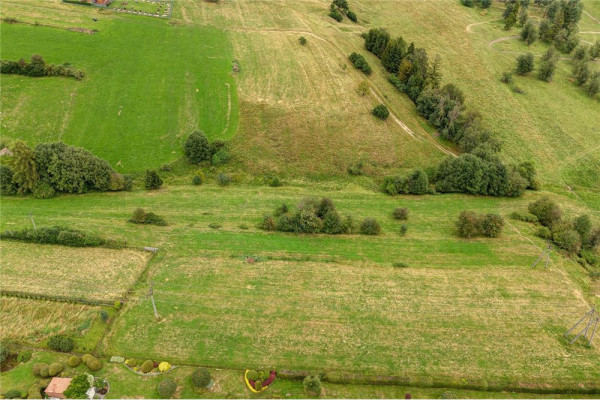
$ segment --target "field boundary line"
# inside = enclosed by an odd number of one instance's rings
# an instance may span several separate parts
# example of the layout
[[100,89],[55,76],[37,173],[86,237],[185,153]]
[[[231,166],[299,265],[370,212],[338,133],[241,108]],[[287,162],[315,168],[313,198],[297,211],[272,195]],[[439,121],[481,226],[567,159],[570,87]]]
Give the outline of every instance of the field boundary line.
[[113,301],[105,300],[93,300],[81,298],[66,296],[58,296],[42,294],[38,294],[29,292],[15,291],[11,290],[1,289],[0,292],[0,296],[42,301],[50,301],[66,303],[88,305],[93,306],[108,305],[112,305],[114,300]]

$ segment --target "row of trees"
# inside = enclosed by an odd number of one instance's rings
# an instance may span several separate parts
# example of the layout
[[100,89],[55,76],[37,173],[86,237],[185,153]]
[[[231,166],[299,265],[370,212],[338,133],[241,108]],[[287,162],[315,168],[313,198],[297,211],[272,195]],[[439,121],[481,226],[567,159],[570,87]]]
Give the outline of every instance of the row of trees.
[[[535,169],[531,163],[520,165],[504,165],[498,156],[502,145],[483,125],[480,113],[467,110],[465,103],[465,95],[457,86],[450,84],[441,87],[441,60],[437,55],[431,63],[425,49],[415,47],[413,43],[407,46],[403,38],[393,38],[383,29],[370,29],[365,36],[365,48],[382,59],[382,63],[391,74],[388,79],[399,90],[405,93],[415,102],[418,112],[426,118],[430,124],[437,128],[443,138],[457,144],[462,153],[466,153],[455,159],[448,159],[441,163],[432,177],[438,192],[458,192],[498,196],[519,196],[526,188],[537,189],[539,184],[535,175]],[[390,181],[402,182],[396,178],[388,178],[384,184],[384,191],[389,192],[386,187],[395,188],[403,185],[390,185]],[[399,188],[397,193],[410,193],[405,189]]]
[[364,56],[355,52],[353,52],[349,57],[349,59],[355,68],[360,70],[367,75],[370,75],[372,72],[371,66],[368,63]]
[[19,140],[15,142],[12,159],[9,166],[5,165],[0,167],[0,178],[1,188],[4,195],[17,193],[24,194],[32,192],[34,196],[44,198],[51,197],[55,192],[76,193],[84,193],[90,191],[109,191],[131,190],[133,182],[130,176],[119,174],[104,160],[97,157],[87,150],[79,147],[69,146],[63,143],[42,143],[37,145],[33,151],[24,142]]
[[47,64],[41,55],[33,55],[29,63],[22,58],[18,61],[6,60],[0,60],[0,73],[5,74],[12,74],[23,75],[32,77],[55,76],[61,76],[72,77],[78,80],[84,79],[85,75],[84,71],[73,67],[69,64],[57,65],[51,64]]

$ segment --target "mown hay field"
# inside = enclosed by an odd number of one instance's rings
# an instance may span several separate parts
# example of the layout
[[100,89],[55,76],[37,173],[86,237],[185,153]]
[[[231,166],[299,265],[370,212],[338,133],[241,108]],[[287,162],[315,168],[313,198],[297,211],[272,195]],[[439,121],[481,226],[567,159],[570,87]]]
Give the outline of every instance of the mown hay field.
[[49,296],[67,297],[75,299],[100,300],[110,302],[121,298],[136,281],[145,267],[148,259],[148,255],[132,250],[116,250],[100,248],[72,248],[63,246],[39,245],[3,240],[0,244],[0,249],[2,256],[2,290]]
[[91,322],[98,314],[100,307],[76,304],[60,303],[49,301],[43,301],[6,297],[0,297],[0,336],[4,339],[15,340],[22,340],[30,342],[36,342],[56,333],[71,333]]

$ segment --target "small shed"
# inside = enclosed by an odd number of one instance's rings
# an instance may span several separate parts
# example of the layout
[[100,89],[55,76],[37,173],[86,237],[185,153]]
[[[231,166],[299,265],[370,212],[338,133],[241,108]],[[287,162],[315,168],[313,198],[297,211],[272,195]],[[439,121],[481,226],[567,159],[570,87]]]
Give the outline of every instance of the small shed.
[[45,392],[48,397],[53,398],[65,399],[67,397],[63,394],[69,386],[71,382],[72,378],[67,378],[53,377],[48,386],[46,387]]

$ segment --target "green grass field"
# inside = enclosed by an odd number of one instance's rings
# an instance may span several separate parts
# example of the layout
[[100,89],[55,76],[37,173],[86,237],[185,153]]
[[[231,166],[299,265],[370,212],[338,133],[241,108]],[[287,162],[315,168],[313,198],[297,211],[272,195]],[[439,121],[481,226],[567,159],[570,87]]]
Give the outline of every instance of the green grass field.
[[[78,354],[93,351],[100,357],[119,355],[184,365],[170,373],[180,386],[176,398],[307,397],[300,382],[280,380],[257,397],[246,390],[240,371],[248,367],[406,377],[413,387],[324,384],[324,397],[364,398],[441,397],[445,385],[466,387],[499,386],[542,391],[570,391],[577,397],[600,381],[600,345],[569,344],[562,334],[592,306],[600,307],[600,283],[573,259],[553,250],[549,269],[530,267],[548,243],[534,235],[538,226],[508,219],[512,210],[526,211],[528,203],[547,195],[559,203],[568,219],[586,213],[600,223],[600,148],[598,99],[591,99],[570,81],[570,62],[562,59],[553,83],[544,83],[531,76],[514,78],[523,95],[498,80],[502,73],[513,68],[516,54],[529,51],[539,55],[548,48],[540,42],[528,48],[518,40],[494,41],[519,32],[502,30],[499,3],[486,12],[461,6],[458,0],[394,2],[379,0],[349,0],[360,21],[335,23],[327,14],[330,1],[241,0],[214,2],[177,0],[170,20],[65,4],[57,0],[3,0],[3,16],[22,21],[16,24],[0,23],[3,59],[17,59],[39,53],[50,63],[70,63],[87,72],[84,81],[2,75],[2,139],[24,138],[29,144],[58,140],[88,148],[121,172],[135,173],[135,191],[60,195],[43,201],[27,196],[2,197],[0,230],[30,227],[30,212],[39,226],[63,225],[127,242],[129,249],[71,248],[2,241],[2,289],[113,301],[128,293],[123,310],[110,310],[110,323],[101,322],[97,308],[0,297],[2,334],[43,349],[45,337],[58,331],[74,335]],[[502,138],[506,161],[535,160],[544,188],[515,199],[458,195],[388,196],[378,192],[380,176],[438,164],[453,147],[438,140],[435,130],[417,115],[414,104],[389,84],[378,60],[364,50],[360,33],[380,26],[442,57],[444,83],[454,82],[466,92],[468,106],[481,112],[490,130]],[[257,224],[282,203],[295,206],[304,196],[330,197],[342,215],[379,220],[382,235],[302,235],[262,231]],[[183,141],[195,129],[203,129],[211,139],[230,139],[233,162],[227,166],[203,168],[208,181],[201,186],[191,186],[193,168],[181,160]],[[109,398],[138,397],[155,398],[159,377],[141,377],[108,362],[99,374],[110,378]],[[453,225],[459,213],[466,209],[505,216],[504,232],[498,239],[460,239]],[[31,361],[1,375],[3,388],[27,389],[36,381],[30,372],[32,362],[66,360],[66,356],[38,350]],[[591,42],[599,31],[600,8],[596,0],[585,0],[581,37]],[[188,377],[194,365],[209,366],[216,384],[211,392],[193,393]],[[141,171],[173,162],[162,189],[142,192]],[[163,216],[168,226],[133,225],[125,222],[139,206]],[[367,78],[351,66],[346,57],[355,50],[365,55],[375,71]],[[540,394],[457,391],[457,397],[536,397]],[[394,115],[385,122],[376,121],[369,111],[383,101]],[[347,166],[363,160],[366,176],[348,177]],[[266,187],[263,176],[274,173],[284,178],[284,187]],[[230,172],[235,180],[229,188],[215,185],[217,173]],[[395,207],[408,207],[409,221],[395,221],[391,214]],[[160,320],[156,322],[147,293],[152,281]],[[356,90],[362,80],[369,82],[372,92],[361,97]],[[154,258],[138,251],[145,245],[159,248]],[[308,38],[306,47],[297,43],[300,36]],[[240,66],[239,73],[232,73],[232,61]],[[407,235],[400,235],[401,224],[407,224]]]
[[[28,59],[32,54],[41,54],[47,62],[58,64],[69,63],[86,71],[86,78],[80,82],[64,78],[32,78],[13,76],[2,76],[2,123],[4,137],[25,139],[31,145],[46,141],[60,141],[85,147],[108,161],[119,171],[140,171],[181,157],[181,147],[188,134],[197,129],[203,130],[212,139],[230,139],[237,130],[238,113],[236,84],[231,75],[232,53],[227,34],[221,30],[209,27],[185,27],[169,25],[167,21],[120,14],[115,16],[98,14],[98,32],[92,35],[50,27],[15,24],[0,24],[3,39],[2,59]],[[21,16],[14,11],[12,3],[4,5],[6,15]],[[77,9],[86,7],[70,6]]]

